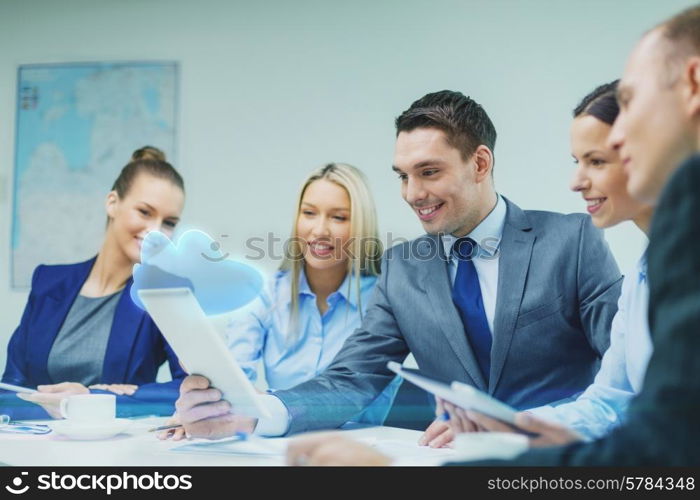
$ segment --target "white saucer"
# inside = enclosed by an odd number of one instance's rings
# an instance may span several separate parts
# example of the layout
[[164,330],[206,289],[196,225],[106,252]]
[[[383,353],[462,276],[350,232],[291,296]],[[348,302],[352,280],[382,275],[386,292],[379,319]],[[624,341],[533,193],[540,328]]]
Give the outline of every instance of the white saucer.
[[117,419],[104,423],[76,423],[69,420],[57,420],[48,424],[54,432],[76,440],[96,440],[109,438],[119,434],[126,430],[132,423],[129,419]]

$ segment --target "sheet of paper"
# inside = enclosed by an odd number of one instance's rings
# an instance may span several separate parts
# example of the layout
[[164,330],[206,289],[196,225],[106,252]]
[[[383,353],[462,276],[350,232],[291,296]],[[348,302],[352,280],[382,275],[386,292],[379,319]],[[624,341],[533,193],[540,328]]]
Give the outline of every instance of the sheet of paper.
[[419,446],[418,444],[394,439],[379,439],[373,446],[377,451],[397,460],[401,460],[402,463],[411,462],[418,464],[424,462],[437,463],[451,460],[456,456],[454,450],[450,448],[431,448],[427,446]]
[[[292,438],[264,438],[253,436],[244,440],[236,437],[213,441],[207,440],[199,440],[171,448],[170,451],[200,454],[216,454],[240,456],[264,456],[280,458],[285,455],[287,446]],[[396,439],[380,439],[373,437],[354,438],[354,439],[369,446],[386,455],[396,460],[400,459],[402,464],[435,464],[450,460],[456,456],[454,450],[447,448],[435,449]]]
[[171,448],[170,451],[194,453],[237,455],[270,456],[278,457],[284,456],[289,438],[262,438],[254,436],[246,439],[241,439],[237,437],[211,441],[209,440],[199,440]]

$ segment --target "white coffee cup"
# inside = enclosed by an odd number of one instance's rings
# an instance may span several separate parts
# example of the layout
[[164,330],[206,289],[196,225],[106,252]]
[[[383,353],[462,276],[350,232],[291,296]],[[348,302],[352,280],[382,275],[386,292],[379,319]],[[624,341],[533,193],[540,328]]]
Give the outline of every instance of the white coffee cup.
[[461,433],[456,435],[453,446],[458,460],[470,460],[499,459],[506,460],[514,458],[524,452],[529,448],[528,438],[521,434],[498,432],[474,432],[470,433]]
[[82,394],[80,395],[73,395],[61,400],[60,409],[61,415],[72,422],[85,423],[108,423],[114,421],[116,413],[116,399],[115,395],[101,394]]

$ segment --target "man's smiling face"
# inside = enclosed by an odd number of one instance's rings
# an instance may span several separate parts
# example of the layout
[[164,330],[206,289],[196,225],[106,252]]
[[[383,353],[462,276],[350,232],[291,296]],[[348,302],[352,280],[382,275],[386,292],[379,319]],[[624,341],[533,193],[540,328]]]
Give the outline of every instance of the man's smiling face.
[[396,141],[393,170],[399,175],[402,196],[419,218],[426,232],[431,234],[446,233],[462,236],[469,233],[480,221],[484,212],[484,179],[476,171],[475,154],[465,161],[459,150],[449,145],[444,131],[435,128],[418,128],[399,133]]

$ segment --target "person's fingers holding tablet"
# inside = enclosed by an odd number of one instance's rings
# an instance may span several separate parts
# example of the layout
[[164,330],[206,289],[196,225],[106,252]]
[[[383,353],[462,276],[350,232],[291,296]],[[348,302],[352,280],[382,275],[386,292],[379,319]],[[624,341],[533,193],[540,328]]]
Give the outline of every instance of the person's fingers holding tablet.
[[519,428],[531,434],[530,443],[530,447],[538,447],[569,444],[574,442],[583,440],[583,437],[575,431],[562,425],[539,418],[528,412],[521,412],[516,415],[516,423]]
[[476,426],[478,431],[483,432],[507,432],[514,433],[518,431],[511,426],[498,420],[475,411],[465,410],[458,408],[457,411],[460,416],[471,421]]
[[446,411],[449,415],[449,424],[452,431],[455,435],[460,433],[475,432],[479,430],[477,427],[475,422],[468,418],[464,410],[446,401],[444,405]]
[[210,381],[206,377],[199,375],[188,375],[183,381],[180,386],[180,395],[193,390],[206,389],[210,387]]
[[221,400],[221,393],[215,389],[191,391],[181,396],[176,403],[176,409],[180,419],[181,423],[185,425],[209,418],[221,416],[231,412],[232,408],[229,402]]

